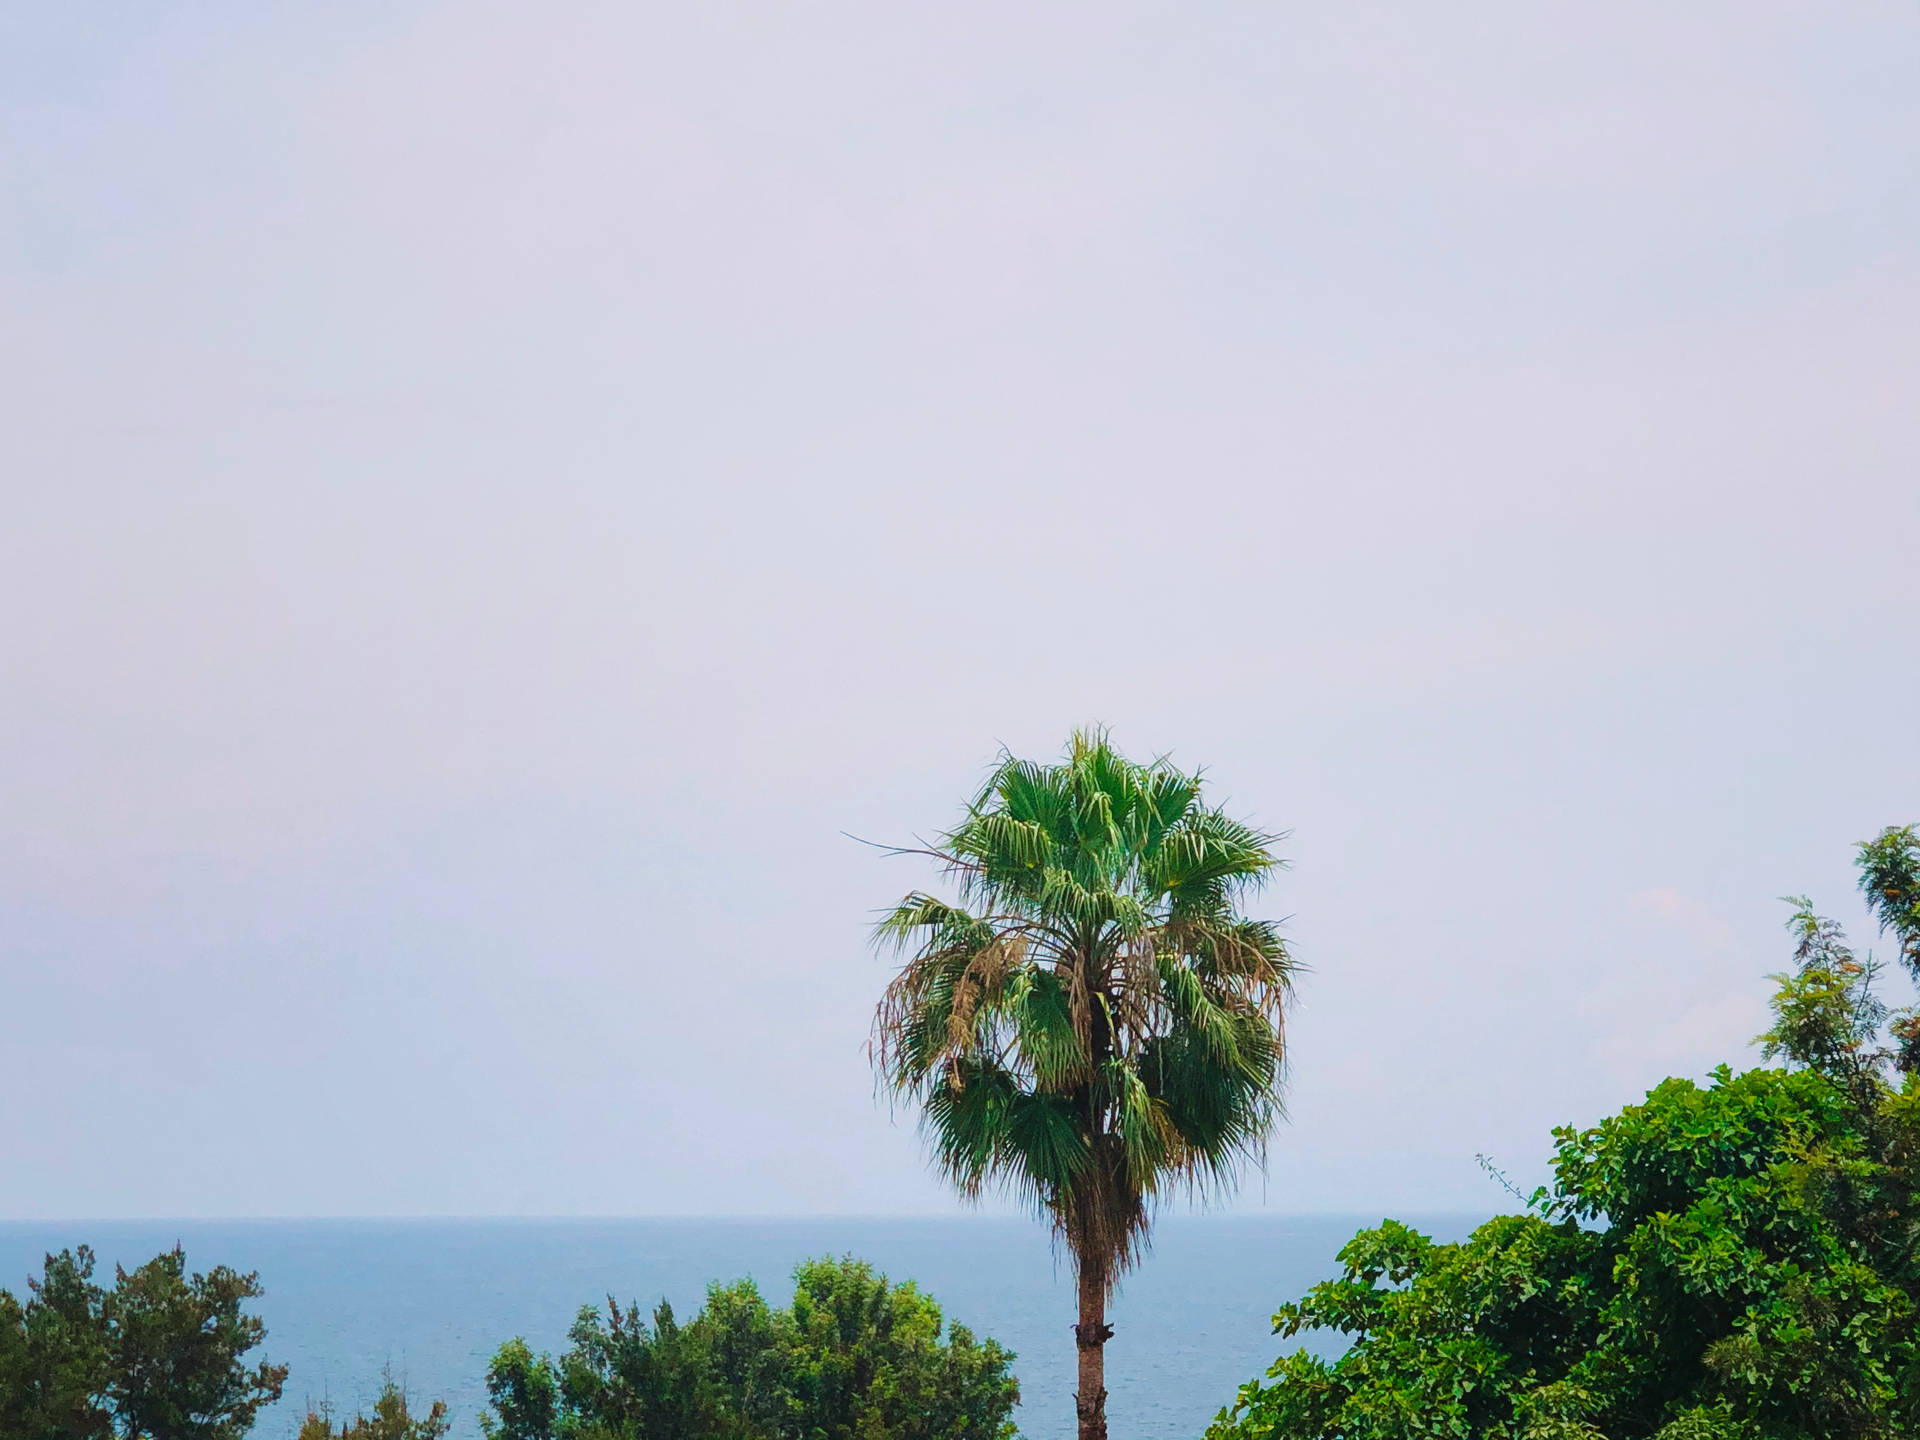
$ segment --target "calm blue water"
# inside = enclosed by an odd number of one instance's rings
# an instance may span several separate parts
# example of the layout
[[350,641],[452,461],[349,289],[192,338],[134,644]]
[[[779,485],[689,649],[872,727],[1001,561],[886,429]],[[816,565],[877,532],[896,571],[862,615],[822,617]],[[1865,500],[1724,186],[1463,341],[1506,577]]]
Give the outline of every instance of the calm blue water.
[[[558,1350],[577,1308],[613,1294],[649,1308],[664,1295],[684,1318],[698,1309],[709,1281],[752,1276],[772,1304],[787,1303],[791,1267],[807,1256],[854,1253],[897,1279],[914,1279],[954,1318],[1014,1349],[1023,1395],[1019,1426],[1033,1440],[1072,1435],[1074,1305],[1069,1271],[1054,1259],[1043,1227],[1025,1222],[970,1218],[926,1220],[557,1220],[0,1222],[0,1287],[20,1293],[48,1250],[92,1244],[108,1277],[115,1262],[135,1265],[179,1240],[194,1271],[222,1264],[259,1272],[267,1293],[257,1308],[269,1327],[265,1356],[292,1366],[285,1399],[256,1425],[256,1440],[287,1440],[311,1399],[348,1407],[370,1401],[387,1363],[416,1398],[448,1400],[459,1440],[478,1436],[486,1360],[502,1341],[521,1334],[537,1349]],[[1109,1410],[1115,1440],[1190,1440],[1277,1351],[1269,1320],[1275,1306],[1332,1273],[1334,1253],[1365,1219],[1351,1218],[1169,1218],[1158,1227],[1154,1252],[1117,1297],[1108,1354]],[[1402,1217],[1444,1240],[1464,1237],[1474,1219]]]

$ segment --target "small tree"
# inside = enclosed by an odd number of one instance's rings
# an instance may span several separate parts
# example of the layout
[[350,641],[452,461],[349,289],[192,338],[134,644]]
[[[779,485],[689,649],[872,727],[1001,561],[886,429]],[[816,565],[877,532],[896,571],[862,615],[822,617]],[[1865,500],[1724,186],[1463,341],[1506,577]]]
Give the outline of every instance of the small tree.
[[797,1268],[792,1307],[772,1310],[750,1280],[711,1288],[704,1309],[683,1325],[663,1301],[648,1323],[632,1305],[582,1310],[571,1332],[572,1347],[556,1361],[514,1339],[498,1350],[486,1377],[493,1414],[481,1421],[489,1440],[911,1440],[1013,1440],[1012,1410],[1019,1401],[1009,1353],[958,1324],[945,1325],[940,1308],[911,1284],[894,1285],[862,1262],[850,1259],[809,1261]]
[[317,1409],[309,1409],[296,1440],[441,1440],[449,1428],[446,1402],[435,1400],[426,1416],[417,1418],[410,1413],[408,1395],[389,1370],[383,1372],[382,1388],[374,1403],[371,1415],[356,1414],[351,1421],[343,1421],[337,1431],[333,1428],[331,1407],[324,1403]]
[[242,1307],[263,1293],[256,1273],[242,1274],[224,1266],[188,1277],[182,1250],[178,1246],[130,1272],[120,1269],[102,1307],[113,1353],[108,1397],[124,1435],[141,1440],[245,1440],[260,1408],[280,1398],[288,1367],[264,1363],[249,1369],[241,1358],[262,1342],[265,1324]]
[[85,1247],[46,1257],[43,1278],[31,1282],[25,1304],[0,1290],[0,1438],[21,1440],[243,1440],[261,1408],[279,1398],[288,1369],[264,1363],[249,1369],[241,1358],[264,1339],[264,1325],[243,1306],[262,1293],[256,1276],[221,1267],[188,1277],[179,1247],[129,1272],[119,1268],[110,1291],[93,1283],[94,1254]]

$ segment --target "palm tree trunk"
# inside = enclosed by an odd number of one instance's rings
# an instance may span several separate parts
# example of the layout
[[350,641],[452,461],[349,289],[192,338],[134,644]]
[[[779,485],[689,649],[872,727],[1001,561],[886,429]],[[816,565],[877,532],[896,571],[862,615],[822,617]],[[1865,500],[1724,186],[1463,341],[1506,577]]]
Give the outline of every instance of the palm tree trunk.
[[1078,1268],[1079,1322],[1075,1328],[1078,1351],[1078,1386],[1076,1397],[1078,1440],[1107,1440],[1104,1375],[1104,1343],[1114,1332],[1104,1321],[1108,1288],[1105,1275],[1084,1261]]

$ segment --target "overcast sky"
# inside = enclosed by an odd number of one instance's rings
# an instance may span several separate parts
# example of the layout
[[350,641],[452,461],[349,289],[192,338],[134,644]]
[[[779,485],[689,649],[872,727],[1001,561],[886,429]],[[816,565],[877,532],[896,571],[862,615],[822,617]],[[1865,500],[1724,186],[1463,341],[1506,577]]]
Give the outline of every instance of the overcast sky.
[[1288,837],[1292,868],[1260,901],[1310,966],[1293,1019],[1291,1119],[1237,1209],[1382,1211],[1497,1206],[1474,1153],[1540,1179],[1555,1123],[1590,1123],[1667,1075],[1751,1062],[1791,891],[1869,933],[1852,890],[1851,845],[1920,811],[1920,18],[1910,3],[665,6],[540,4],[91,5],[0,8],[0,1065],[0,1217],[948,1211],[909,1123],[875,1103],[862,1042],[887,967],[864,942],[874,910],[929,876],[842,837],[902,840],[949,824],[1001,744],[1040,757],[1095,720],[1132,752],[1206,766],[1217,798]]

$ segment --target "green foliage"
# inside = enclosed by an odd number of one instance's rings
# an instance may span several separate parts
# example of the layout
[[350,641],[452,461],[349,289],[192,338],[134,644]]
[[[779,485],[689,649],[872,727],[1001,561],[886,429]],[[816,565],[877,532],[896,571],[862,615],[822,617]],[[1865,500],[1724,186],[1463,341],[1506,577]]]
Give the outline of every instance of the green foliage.
[[261,1408],[279,1397],[287,1373],[285,1366],[246,1366],[241,1358],[263,1340],[264,1327],[243,1305],[261,1294],[256,1276],[222,1268],[189,1276],[178,1247],[131,1272],[118,1270],[111,1290],[93,1283],[94,1257],[85,1246],[46,1258],[43,1277],[31,1282],[25,1303],[0,1290],[0,1437],[19,1440],[242,1440]]
[[1061,764],[1040,765],[1004,754],[957,827],[920,854],[937,861],[958,893],[957,902],[919,891],[908,895],[876,926],[875,939],[906,957],[875,1013],[873,1061],[886,1088],[918,1106],[938,1169],[968,1199],[994,1186],[1020,1196],[1050,1219],[1073,1259],[1079,1293],[1077,1413],[1081,1440],[1104,1440],[1106,1307],[1114,1282],[1144,1251],[1154,1199],[1171,1187],[1223,1189],[1261,1149],[1281,1113],[1285,1007],[1294,965],[1275,926],[1243,915],[1240,903],[1277,868],[1276,839],[1203,804],[1201,781],[1163,760],[1137,765],[1096,731],[1075,733]]
[[1792,1063],[1818,1069],[1857,1087],[1865,1084],[1868,1094],[1883,1057],[1875,1045],[1889,1012],[1871,990],[1877,967],[1856,958],[1838,924],[1814,913],[1810,899],[1789,897],[1796,909],[1788,927],[1797,937],[1795,972],[1771,976],[1778,986],[1770,1003],[1775,1024],[1757,1039],[1765,1059],[1783,1058]]
[[938,1166],[964,1195],[998,1184],[1027,1198],[1056,1223],[1079,1266],[1106,1284],[1136,1257],[1148,1222],[1147,1203],[1171,1181],[1203,1186],[1228,1181],[1241,1161],[1256,1154],[1279,1112],[1283,1009],[1293,965],[1274,926],[1241,915],[1238,903],[1277,867],[1270,836],[1203,804],[1201,780],[1164,762],[1134,764],[1097,732],[1076,734],[1061,764],[1043,765],[1003,756],[959,824],[929,852],[959,893],[958,904],[924,892],[907,895],[877,926],[877,939],[907,956],[877,1013],[874,1057],[886,1085],[919,1104]]
[[0,1435],[13,1440],[108,1440],[114,1433],[106,1401],[110,1371],[109,1339],[102,1317],[103,1291],[93,1283],[94,1256],[86,1246],[46,1257],[43,1278],[30,1282],[26,1303],[0,1289]]
[[441,1440],[449,1428],[446,1402],[436,1400],[425,1417],[412,1416],[406,1393],[389,1371],[384,1374],[381,1392],[375,1401],[371,1415],[355,1415],[351,1421],[342,1421],[337,1431],[333,1428],[331,1407],[323,1404],[319,1409],[309,1411],[298,1433],[297,1440]]
[[243,1303],[262,1294],[257,1276],[217,1266],[205,1275],[186,1275],[183,1251],[174,1248],[129,1273],[119,1270],[115,1287],[105,1298],[103,1312],[113,1349],[108,1398],[126,1433],[154,1440],[239,1440],[249,1432],[258,1409],[279,1397],[288,1370],[264,1363],[249,1371],[240,1358],[264,1339],[264,1323],[243,1310]]
[[[486,1374],[492,1417],[482,1416],[481,1425],[489,1440],[551,1440],[560,1430],[559,1386],[556,1368],[548,1356],[534,1354],[524,1340],[518,1337],[503,1344],[496,1352]],[[583,1434],[585,1429],[570,1417],[568,1435]],[[570,1403],[575,1415],[584,1407],[577,1398]],[[588,1310],[576,1324],[575,1335],[591,1314]]]
[[[1385,1440],[1405,1437],[1690,1436],[1755,1434],[1778,1440],[1907,1434],[1916,1397],[1904,1378],[1916,1361],[1911,1236],[1920,1217],[1910,1180],[1871,1148],[1869,1131],[1846,1090],[1818,1071],[1759,1070],[1736,1076],[1722,1069],[1707,1087],[1672,1079],[1597,1128],[1557,1132],[1556,1185],[1543,1213],[1496,1218],[1460,1245],[1435,1245],[1391,1222],[1359,1236],[1341,1253],[1342,1274],[1276,1314],[1277,1332],[1339,1331],[1355,1343],[1334,1362],[1297,1352],[1249,1387],[1209,1433],[1213,1440]],[[1892,1095],[1876,1117],[1909,1148],[1917,1138],[1912,1101]]]
[[492,1414],[481,1421],[489,1440],[1010,1440],[1018,1391],[1008,1352],[957,1324],[944,1328],[940,1307],[910,1284],[892,1285],[868,1265],[850,1259],[809,1261],[797,1268],[792,1307],[772,1311],[750,1281],[712,1288],[702,1312],[682,1326],[663,1302],[647,1325],[633,1306],[583,1310],[570,1332],[571,1348],[556,1361],[515,1340],[500,1347],[487,1373]]
[[[1765,1051],[1792,1068],[1715,1073],[1706,1087],[1674,1078],[1591,1130],[1557,1130],[1553,1183],[1527,1214],[1495,1218],[1459,1245],[1435,1245],[1392,1221],[1356,1237],[1341,1254],[1342,1273],[1275,1315],[1277,1333],[1340,1332],[1352,1341],[1338,1360],[1289,1353],[1215,1421],[1208,1440],[1398,1440],[1446,1436],[1490,1440],[1835,1440],[1920,1433],[1920,1084],[1900,1047],[1881,1044],[1886,1011],[1873,996],[1874,962],[1855,958],[1839,930],[1799,900],[1793,919],[1797,969],[1780,980]],[[1903,935],[1914,832],[1891,830],[1861,852],[1886,928]]]
[[1901,961],[1915,978],[1920,981],[1920,826],[1891,827],[1858,847],[1857,866],[1860,872],[1860,888],[1883,933],[1891,935],[1899,943]]

